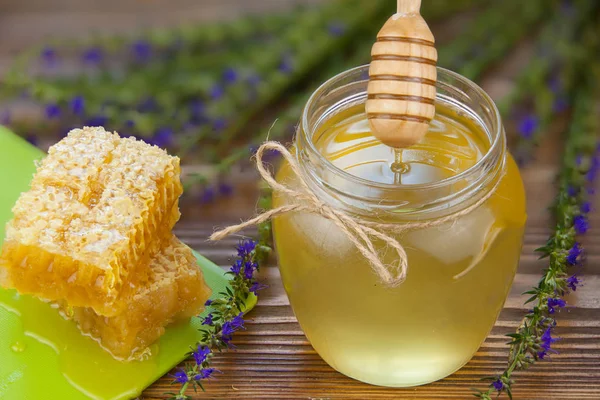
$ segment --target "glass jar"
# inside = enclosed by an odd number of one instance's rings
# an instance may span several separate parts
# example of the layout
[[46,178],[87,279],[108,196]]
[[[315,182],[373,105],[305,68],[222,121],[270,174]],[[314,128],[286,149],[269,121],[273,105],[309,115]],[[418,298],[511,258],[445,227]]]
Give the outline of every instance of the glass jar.
[[[404,247],[408,256],[407,279],[395,288],[384,285],[367,261],[333,222],[316,214],[296,213],[279,216],[273,220],[274,237],[283,283],[296,317],[313,347],[330,366],[349,377],[375,385],[403,387],[425,384],[448,376],[468,362],[491,330],[509,292],[518,264],[526,218],[524,189],[517,165],[506,150],[506,139],[498,110],[487,94],[471,81],[450,71],[438,68],[437,103],[455,111],[454,115],[478,127],[487,141],[486,150],[472,166],[452,176],[426,183],[409,185],[379,182],[354,175],[335,166],[316,144],[324,127],[344,111],[361,106],[367,99],[368,67],[364,66],[340,74],[322,85],[312,96],[305,108],[292,151],[311,189],[324,202],[360,220],[397,224],[435,220],[458,212],[475,203],[492,190],[496,191],[482,205],[466,215],[441,225],[411,230],[401,235],[393,235]],[[276,178],[292,188],[297,186],[297,179],[284,162]],[[385,263],[394,263],[398,256],[376,240],[375,245]],[[274,207],[295,202],[290,197],[274,193]]]

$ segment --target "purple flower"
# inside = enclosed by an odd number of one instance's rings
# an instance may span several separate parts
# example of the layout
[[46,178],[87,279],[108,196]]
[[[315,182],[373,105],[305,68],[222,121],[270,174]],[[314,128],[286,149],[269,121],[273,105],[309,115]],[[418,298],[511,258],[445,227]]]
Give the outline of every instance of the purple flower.
[[103,60],[104,56],[102,48],[98,47],[93,47],[86,50],[85,51],[82,56],[82,59],[85,64],[91,65],[95,65],[100,64]]
[[540,359],[544,359],[544,358],[551,349],[551,345],[559,339],[553,339],[551,335],[552,331],[552,325],[545,330],[540,339],[541,339],[541,344],[540,344],[542,351],[538,352],[538,356]]
[[538,118],[534,115],[530,115],[523,118],[519,124],[518,130],[522,137],[526,139],[530,139],[538,128],[539,122]]
[[209,306],[212,305],[213,301],[209,299],[205,302],[205,306]]
[[193,117],[198,117],[204,114],[205,108],[205,104],[201,101],[196,99],[191,102],[190,103],[190,112]]
[[184,384],[188,382],[189,380],[189,378],[187,374],[184,370],[181,369],[176,372],[175,373],[173,376],[175,379],[175,381],[181,384]]
[[35,146],[39,145],[38,144],[38,139],[36,135],[30,134],[31,135],[27,135],[25,138],[29,143]]
[[241,271],[242,267],[242,260],[238,259],[239,260],[236,260],[230,269],[230,273],[231,272],[236,275],[239,275]]
[[135,127],[135,121],[134,121],[130,119],[128,120],[126,120],[125,125],[127,128],[131,128]]
[[243,258],[250,255],[255,249],[257,243],[251,240],[242,240],[237,247],[238,257]]
[[95,115],[86,121],[85,124],[87,126],[93,126],[91,127],[98,126],[104,126],[108,121],[108,117],[107,117],[103,115]]
[[4,110],[1,115],[0,118],[0,124],[5,126],[10,125],[11,117],[10,113],[8,110]]
[[558,93],[561,91],[562,85],[562,80],[560,76],[559,75],[555,75],[549,80],[548,85],[553,93]]
[[292,58],[289,56],[285,56],[281,61],[278,68],[279,71],[285,74],[290,74],[294,71],[294,67]]
[[587,191],[588,195],[593,196],[591,195],[595,195],[596,192],[594,188],[588,188]]
[[583,161],[583,156],[580,154],[579,153],[576,157],[575,162],[578,167],[582,165]]
[[256,282],[253,283],[249,289],[250,292],[256,295],[257,295],[257,292],[268,287],[265,285],[263,285],[256,281]]
[[171,146],[173,143],[173,132],[170,128],[165,127],[158,129],[155,133],[153,137],[153,141],[158,147],[165,148]]
[[213,317],[212,313],[209,313],[203,320],[202,325],[213,325]]
[[48,104],[45,109],[46,117],[49,119],[55,119],[60,118],[61,115],[61,111],[60,107],[56,104]]
[[231,338],[231,335],[236,331],[240,329],[244,329],[244,325],[243,314],[241,311],[239,314],[230,321],[225,322],[222,327],[222,336]]
[[192,355],[194,358],[197,365],[201,365],[206,361],[207,357],[211,352],[210,348],[207,347],[209,346],[205,346],[199,345],[196,351],[193,352]]
[[53,66],[56,64],[57,58],[56,52],[54,48],[50,47],[46,47],[42,50],[40,55],[44,63],[48,66]]
[[573,197],[577,196],[579,193],[579,188],[574,187],[570,185],[567,188],[567,192],[568,196]]
[[575,275],[574,275],[566,279],[567,285],[572,291],[576,291],[577,287],[581,284],[581,280]]
[[198,381],[198,380],[210,378],[210,377],[213,373],[216,370],[213,368],[205,368],[207,369],[202,369],[198,374],[194,376],[194,380]]
[[492,384],[492,385],[497,391],[501,391],[504,387],[504,383],[500,380],[502,379],[496,379]]
[[200,201],[202,204],[206,204],[211,203],[215,200],[215,191],[212,187],[208,186],[210,187],[205,187],[202,192],[200,197]]
[[213,125],[213,129],[216,131],[220,131],[224,130],[227,126],[227,122],[226,120],[222,118],[218,118],[218,119],[214,121]]
[[219,185],[218,189],[220,194],[221,194],[224,196],[228,196],[232,194],[233,192],[233,186],[227,183],[223,182],[222,181]]
[[223,96],[224,92],[224,91],[223,87],[217,84],[218,85],[215,85],[211,88],[209,93],[210,97],[214,100],[218,100],[219,99]]
[[591,212],[591,206],[590,202],[586,202],[582,204],[580,209],[582,213],[586,214]]
[[344,23],[337,21],[333,21],[335,22],[330,23],[328,27],[328,31],[331,35],[335,37],[339,37],[344,35],[347,29],[346,25]]
[[137,105],[137,110],[142,113],[147,113],[155,111],[158,109],[158,105],[156,101],[153,97],[149,96],[148,96]]
[[582,215],[578,215],[573,219],[573,223],[576,233],[580,235],[585,234],[588,230],[589,228],[587,219]]
[[566,259],[567,263],[571,265],[576,265],[578,261],[578,259],[582,252],[581,248],[579,244],[580,243],[575,243],[571,249],[570,249]]
[[145,62],[149,60],[152,56],[152,47],[150,43],[144,40],[139,40],[134,42],[132,46],[132,51],[136,60],[139,62]]
[[557,308],[562,308],[566,306],[566,302],[563,299],[559,298],[549,298],[547,302],[548,310],[549,314],[554,314]]
[[261,77],[257,74],[251,74],[247,79],[248,83],[252,86],[258,86],[262,81]]
[[70,108],[72,113],[79,116],[83,115],[85,107],[85,101],[83,97],[79,95],[70,100]]
[[253,262],[247,261],[244,266],[244,277],[249,280],[250,279],[252,279],[253,275],[254,272],[258,265],[257,264]]
[[226,68],[224,72],[223,73],[223,79],[226,83],[230,84],[235,83],[238,79],[238,74],[236,70],[232,68]]
[[559,96],[555,101],[553,106],[554,112],[555,112],[559,113],[565,111],[568,107],[569,106],[569,102],[567,98],[563,96]]

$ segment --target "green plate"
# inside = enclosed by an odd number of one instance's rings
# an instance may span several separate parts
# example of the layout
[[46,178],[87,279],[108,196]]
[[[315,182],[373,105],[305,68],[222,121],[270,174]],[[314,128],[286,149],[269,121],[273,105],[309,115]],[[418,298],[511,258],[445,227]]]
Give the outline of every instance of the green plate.
[[[15,291],[0,289],[0,399],[21,400],[59,399],[64,400],[94,399],[103,400],[131,399],[137,396],[147,387],[183,360],[193,344],[201,338],[197,328],[201,325],[199,319],[169,327],[158,343],[152,347],[152,356],[145,361],[124,363],[115,360],[92,340],[80,334],[74,323],[65,320],[47,304],[29,296],[20,296]],[[4,225],[12,216],[11,209],[21,192],[26,190],[35,170],[34,161],[45,156],[42,152],[0,125],[0,244],[4,236]],[[205,279],[215,295],[226,288],[228,280],[222,269],[200,255],[195,254],[203,271]],[[255,305],[257,299],[253,296],[248,301],[248,311]]]

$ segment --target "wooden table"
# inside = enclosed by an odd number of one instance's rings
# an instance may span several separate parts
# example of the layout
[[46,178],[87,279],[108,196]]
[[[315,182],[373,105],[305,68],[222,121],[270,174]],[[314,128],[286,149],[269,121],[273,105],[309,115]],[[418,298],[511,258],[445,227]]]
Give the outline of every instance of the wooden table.
[[[522,170],[527,189],[529,217],[520,266],[509,298],[492,332],[472,360],[462,369],[447,379],[422,387],[406,389],[391,389],[375,387],[352,380],[334,371],[313,350],[297,323],[284,292],[277,267],[273,265],[263,269],[260,278],[270,286],[261,293],[258,305],[247,317],[247,329],[236,333],[234,343],[238,350],[226,352],[215,357],[213,366],[223,372],[206,384],[206,392],[194,395],[195,399],[464,399],[471,398],[470,387],[483,387],[478,379],[500,372],[507,362],[506,333],[514,332],[525,312],[523,292],[536,283],[546,263],[538,260],[534,250],[545,242],[550,232],[551,223],[547,209],[555,193],[553,182],[561,156],[560,127],[556,127],[539,150],[535,161]],[[51,3],[40,0],[25,2],[6,0],[2,3],[0,18],[0,72],[8,65],[13,51],[24,45],[41,40],[49,32],[63,34],[86,32],[92,27],[106,27],[106,21],[117,30],[127,30],[133,17],[150,24],[226,16],[234,6],[265,8],[288,5],[282,0],[178,0],[170,2],[148,0],[145,12],[139,13],[139,0],[109,0],[99,3],[91,1],[56,0]],[[592,227],[584,242],[587,254],[587,262],[584,271],[584,286],[568,298],[569,307],[559,313],[556,333],[562,339],[554,346],[560,353],[526,371],[516,374],[514,400],[579,399],[600,399],[600,261],[600,217],[594,213],[591,218]],[[254,174],[248,170],[239,177],[235,196],[213,205],[194,204],[188,201],[182,206],[183,218],[176,228],[176,234],[185,242],[224,268],[228,268],[237,239],[228,239],[216,244],[207,244],[206,239],[215,227],[236,223],[253,214],[257,194]],[[502,97],[510,88],[511,79],[527,59],[529,44],[525,42],[500,66],[486,76],[481,85],[496,98]],[[166,399],[164,393],[172,391],[171,378],[164,377],[145,391],[141,399]],[[596,209],[600,208],[600,197],[595,198]]]

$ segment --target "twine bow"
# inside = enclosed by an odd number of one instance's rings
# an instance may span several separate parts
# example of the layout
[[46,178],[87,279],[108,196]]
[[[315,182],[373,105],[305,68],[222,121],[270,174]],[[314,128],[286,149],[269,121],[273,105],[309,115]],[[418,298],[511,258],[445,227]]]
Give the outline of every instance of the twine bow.
[[[305,173],[301,169],[295,157],[280,142],[268,141],[261,145],[256,153],[256,167],[262,178],[274,191],[286,196],[295,202],[272,209],[242,223],[225,228],[212,234],[209,239],[213,241],[217,241],[244,229],[267,221],[276,216],[294,212],[306,212],[319,215],[333,222],[345,235],[368,261],[374,271],[387,286],[396,287],[406,279],[408,268],[408,258],[405,250],[401,244],[387,233],[401,233],[418,228],[423,228],[435,226],[454,220],[469,213],[488,200],[495,191],[501,179],[496,184],[489,192],[475,203],[457,213],[441,218],[430,221],[402,224],[384,224],[354,219],[342,210],[336,209],[319,198],[312,190],[306,181]],[[270,171],[266,169],[262,161],[265,151],[277,151],[282,155],[297,178],[298,187],[293,188],[277,182]],[[374,238],[381,240],[396,252],[398,257],[397,263],[389,264],[384,264],[373,243]]]

